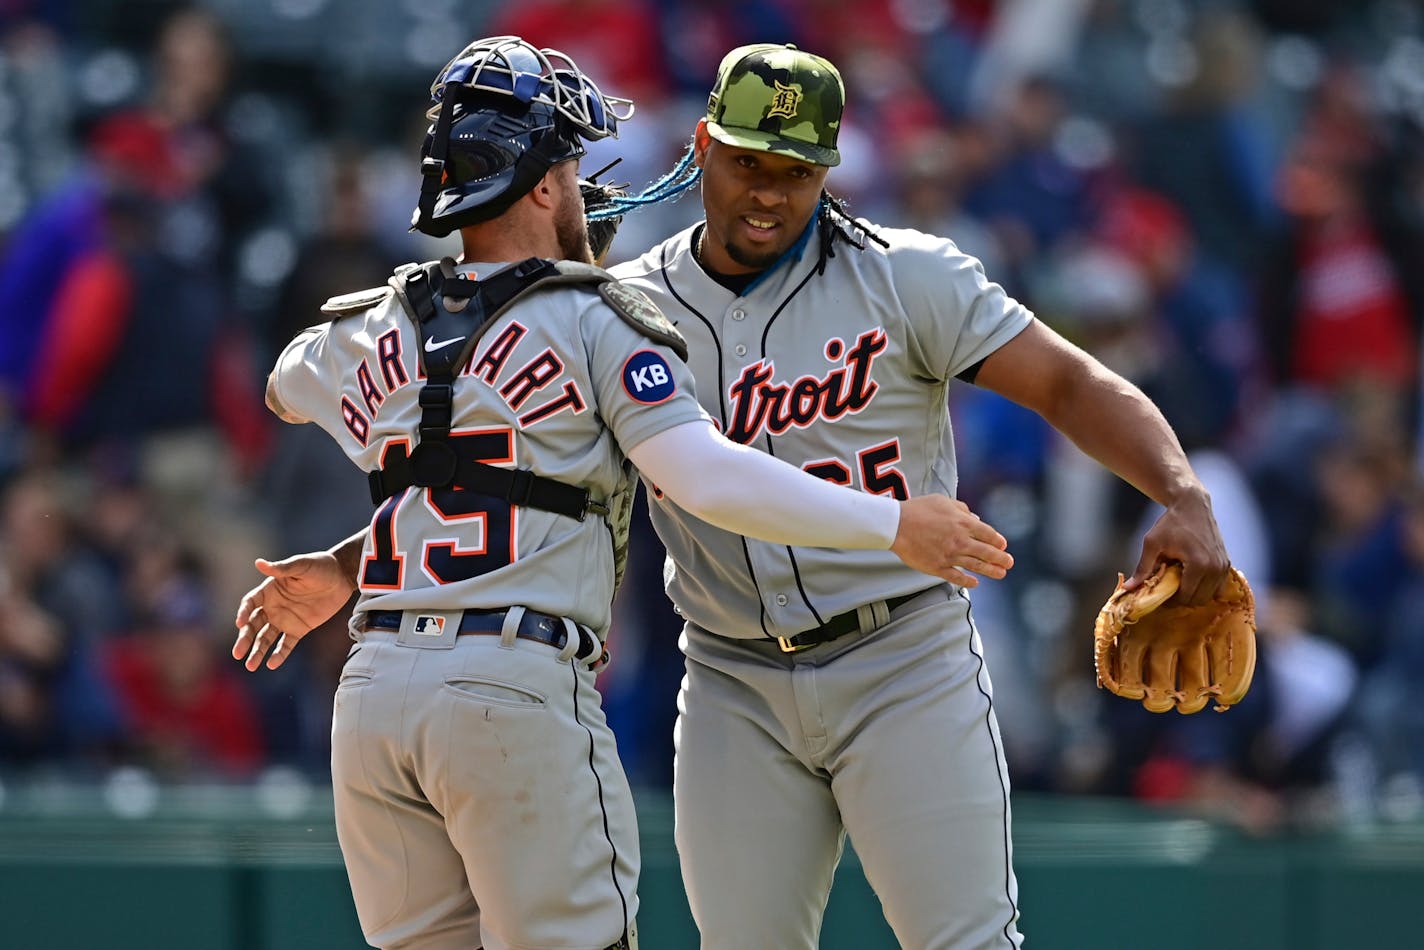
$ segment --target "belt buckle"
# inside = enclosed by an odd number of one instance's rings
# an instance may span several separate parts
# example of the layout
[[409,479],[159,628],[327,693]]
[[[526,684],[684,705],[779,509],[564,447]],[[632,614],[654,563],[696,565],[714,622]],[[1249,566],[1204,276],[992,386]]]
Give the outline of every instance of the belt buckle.
[[777,635],[776,639],[782,653],[796,653],[808,648],[813,644],[795,644],[791,641],[794,639]]

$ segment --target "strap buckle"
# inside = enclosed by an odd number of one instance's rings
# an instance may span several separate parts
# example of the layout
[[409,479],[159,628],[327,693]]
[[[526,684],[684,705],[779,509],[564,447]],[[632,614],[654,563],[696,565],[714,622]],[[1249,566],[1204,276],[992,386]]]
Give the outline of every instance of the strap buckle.
[[420,171],[423,178],[436,180],[438,182],[442,177],[445,167],[445,162],[440,159],[428,156],[421,161]]
[[796,644],[792,642],[795,639],[781,636],[776,636],[776,640],[782,653],[795,653],[809,648],[810,644]]

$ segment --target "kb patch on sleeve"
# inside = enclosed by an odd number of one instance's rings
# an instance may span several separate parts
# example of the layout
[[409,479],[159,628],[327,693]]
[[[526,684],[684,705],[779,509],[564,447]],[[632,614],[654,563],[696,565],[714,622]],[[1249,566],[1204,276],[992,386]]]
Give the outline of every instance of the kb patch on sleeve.
[[663,357],[654,351],[644,350],[633,354],[625,363],[622,373],[623,387],[636,402],[650,405],[664,402],[676,392],[676,386],[669,365]]

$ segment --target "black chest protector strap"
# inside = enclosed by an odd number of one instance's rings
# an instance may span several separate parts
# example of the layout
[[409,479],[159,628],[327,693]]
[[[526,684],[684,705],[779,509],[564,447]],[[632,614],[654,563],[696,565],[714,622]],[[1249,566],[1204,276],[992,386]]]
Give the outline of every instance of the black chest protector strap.
[[589,490],[537,475],[526,469],[505,469],[459,456],[448,442],[453,418],[453,381],[486,329],[517,299],[538,285],[550,282],[589,282],[591,277],[560,274],[555,263],[533,257],[478,282],[457,275],[453,259],[446,259],[409,270],[392,282],[418,330],[420,365],[427,379],[420,393],[419,441],[410,453],[390,456],[383,467],[367,476],[375,505],[409,487],[462,489],[500,498],[519,506],[535,508],[583,520],[589,512],[606,516],[609,507],[589,498]]

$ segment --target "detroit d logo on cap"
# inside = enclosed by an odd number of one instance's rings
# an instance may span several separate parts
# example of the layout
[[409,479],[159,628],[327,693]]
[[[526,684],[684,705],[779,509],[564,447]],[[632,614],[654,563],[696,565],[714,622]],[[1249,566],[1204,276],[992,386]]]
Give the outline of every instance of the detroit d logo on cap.
[[778,80],[773,80],[775,91],[767,115],[773,117],[794,118],[798,109],[802,94],[798,87],[785,85]]
[[675,393],[676,387],[669,365],[661,355],[649,350],[643,350],[632,355],[625,363],[622,373],[623,385],[629,396],[639,403],[650,405],[663,402]]

